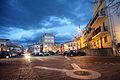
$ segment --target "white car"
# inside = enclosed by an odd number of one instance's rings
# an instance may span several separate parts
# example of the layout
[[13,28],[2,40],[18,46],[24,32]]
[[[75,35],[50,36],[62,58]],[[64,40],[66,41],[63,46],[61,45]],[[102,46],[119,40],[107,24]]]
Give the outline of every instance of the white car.
[[50,56],[50,54],[46,52],[40,52],[39,55],[42,56]]
[[44,53],[42,52],[39,53],[40,56],[44,56]]
[[13,57],[17,56],[18,54],[14,52],[12,52],[11,55]]

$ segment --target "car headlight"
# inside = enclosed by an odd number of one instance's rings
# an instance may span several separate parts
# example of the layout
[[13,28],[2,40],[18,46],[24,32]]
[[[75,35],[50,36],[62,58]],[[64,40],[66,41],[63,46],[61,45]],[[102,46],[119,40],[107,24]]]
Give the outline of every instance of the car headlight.
[[24,55],[26,59],[31,58],[30,54],[26,54]]

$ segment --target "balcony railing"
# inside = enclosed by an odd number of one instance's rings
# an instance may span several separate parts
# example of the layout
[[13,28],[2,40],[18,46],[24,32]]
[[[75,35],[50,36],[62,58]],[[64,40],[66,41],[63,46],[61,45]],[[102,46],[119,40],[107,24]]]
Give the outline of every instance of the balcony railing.
[[93,19],[90,25],[91,27],[99,17],[102,17],[106,15],[105,12],[106,11],[100,10]]
[[101,32],[108,31],[106,27],[101,26],[94,31],[93,32],[91,37],[93,37],[99,33]]

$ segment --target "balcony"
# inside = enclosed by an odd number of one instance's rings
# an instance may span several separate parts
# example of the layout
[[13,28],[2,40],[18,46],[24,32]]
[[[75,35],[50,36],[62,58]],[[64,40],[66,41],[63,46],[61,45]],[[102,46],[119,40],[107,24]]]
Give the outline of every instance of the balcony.
[[95,30],[91,32],[90,37],[93,39],[97,38],[98,36],[102,36],[106,34],[107,32],[108,34],[108,31],[106,27],[101,26]]
[[90,24],[91,28],[94,28],[100,24],[100,22],[104,21],[106,18],[106,16],[105,11],[101,10],[101,12],[100,10],[92,20]]

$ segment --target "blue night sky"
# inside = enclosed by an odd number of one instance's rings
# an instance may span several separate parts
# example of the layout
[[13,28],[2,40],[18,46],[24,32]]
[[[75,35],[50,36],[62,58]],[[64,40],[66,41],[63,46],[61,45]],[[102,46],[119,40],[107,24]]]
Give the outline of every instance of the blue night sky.
[[79,24],[81,27],[81,29],[84,28],[92,17],[93,1],[94,0],[0,0],[0,38],[7,38],[13,41],[24,44],[33,43],[37,42],[40,38],[43,33],[51,33],[55,35],[56,42],[64,42],[73,39],[73,35],[76,34],[77,28]]

